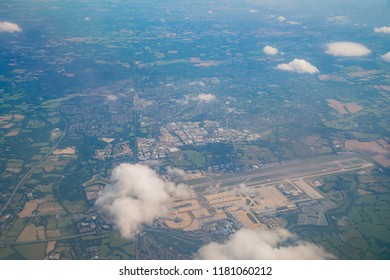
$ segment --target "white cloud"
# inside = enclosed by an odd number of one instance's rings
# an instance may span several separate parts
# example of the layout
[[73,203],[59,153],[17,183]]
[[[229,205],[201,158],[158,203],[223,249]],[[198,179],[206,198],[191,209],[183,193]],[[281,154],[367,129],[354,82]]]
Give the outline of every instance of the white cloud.
[[334,256],[326,252],[323,248],[311,243],[298,240],[292,233],[284,229],[272,230],[267,229],[257,230],[241,229],[232,235],[226,242],[221,244],[213,242],[201,247],[196,256],[198,259],[241,260],[287,260],[296,259],[300,260],[323,259],[333,259]]
[[203,93],[199,94],[196,98],[199,102],[203,102],[207,103],[212,102],[216,100],[216,96],[213,94],[206,94]]
[[266,45],[263,49],[263,52],[268,55],[274,55],[278,54],[278,49],[275,48],[267,45],[267,47]]
[[328,18],[328,21],[344,24],[348,22],[350,20],[345,16],[336,16]]
[[374,28],[374,31],[377,33],[390,33],[390,26],[383,26],[385,27],[378,28]]
[[178,168],[173,167],[173,168],[169,166],[166,171],[167,171],[167,174],[172,177],[176,177],[185,178],[187,177],[187,173],[183,170]]
[[108,94],[104,97],[106,97],[106,101],[109,102],[117,101],[118,99],[118,97],[113,94]]
[[279,16],[278,19],[281,23],[282,22],[286,21],[286,18],[283,16]]
[[23,29],[16,24],[11,22],[5,21],[4,22],[0,22],[0,33],[5,32],[12,33],[17,32],[21,32],[22,30]]
[[250,9],[249,12],[252,13],[257,13],[260,11],[255,9]]
[[362,44],[351,42],[335,42],[326,45],[327,48],[326,53],[333,56],[343,56],[348,57],[365,56],[369,55],[372,51]]
[[168,215],[172,196],[184,196],[187,194],[185,185],[176,185],[173,183],[162,180],[155,171],[144,165],[121,164],[113,170],[111,178],[112,184],[107,185],[99,195],[96,204],[107,212],[112,218],[115,226],[124,238],[133,238],[141,229],[143,224],[152,224],[155,219]]
[[215,101],[216,100],[216,96],[213,94],[209,94],[201,93],[197,95],[192,94],[186,95],[184,98],[184,100],[179,100],[180,103],[187,104],[191,101],[193,101],[203,103],[210,103]]
[[318,68],[311,64],[305,60],[299,59],[294,59],[294,60],[287,64],[278,64],[276,68],[283,71],[290,71],[300,73],[305,73],[314,74],[319,72]]
[[381,56],[381,58],[387,62],[390,62],[390,52],[387,53]]
[[89,21],[90,19],[90,17],[85,17],[84,19],[85,21]]
[[292,25],[300,25],[300,23],[295,21],[288,21],[286,22]]

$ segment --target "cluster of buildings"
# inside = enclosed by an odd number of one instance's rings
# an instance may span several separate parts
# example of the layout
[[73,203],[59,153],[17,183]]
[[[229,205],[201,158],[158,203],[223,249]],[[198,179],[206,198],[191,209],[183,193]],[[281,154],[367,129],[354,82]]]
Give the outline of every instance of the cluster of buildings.
[[125,141],[117,144],[109,144],[103,149],[99,149],[95,151],[96,157],[97,158],[101,160],[105,160],[108,158],[115,158],[113,159],[123,156],[131,156],[133,155],[133,151],[130,147],[130,143],[129,141]]
[[203,145],[213,143],[217,143],[235,141],[246,141],[260,138],[260,134],[252,134],[245,130],[241,131],[221,127],[219,122],[206,120],[202,122],[171,122],[161,127],[160,132],[160,136],[156,139],[137,138],[138,155],[138,159],[143,160],[158,159],[165,158],[167,153],[179,151],[179,146],[190,145]]

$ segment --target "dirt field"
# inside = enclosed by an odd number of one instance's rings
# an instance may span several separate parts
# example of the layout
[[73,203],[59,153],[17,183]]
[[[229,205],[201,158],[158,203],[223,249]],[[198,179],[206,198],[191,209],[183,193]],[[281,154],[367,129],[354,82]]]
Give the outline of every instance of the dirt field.
[[390,159],[388,158],[384,155],[375,155],[377,156],[373,156],[373,159],[379,163],[383,166],[388,167],[390,166]]
[[23,218],[30,217],[32,216],[32,212],[36,210],[38,206],[38,203],[35,201],[27,201],[25,205],[23,210],[19,213],[19,218]]
[[352,151],[356,151],[364,153],[370,156],[376,161],[382,165],[386,167],[390,167],[390,160],[387,156],[390,152],[390,146],[385,140],[381,139],[382,140],[366,142],[361,142],[357,140],[347,140],[345,143],[345,148],[348,150]]
[[15,114],[13,115],[14,119],[19,120],[21,120],[25,118],[25,116],[20,114]]
[[75,147],[73,145],[72,147],[68,147],[64,149],[57,149],[52,153],[55,155],[75,155],[76,151]]
[[344,105],[347,110],[351,113],[356,113],[362,110],[363,108],[363,107],[353,102],[351,103],[347,103]]
[[46,254],[48,254],[53,251],[55,250],[56,246],[56,241],[50,241],[49,243],[48,241],[47,247]]
[[15,129],[6,134],[5,137],[13,137],[18,135],[20,131],[19,127],[18,129]]
[[3,115],[5,116],[0,116],[0,123],[3,123],[4,121],[8,121],[12,119],[12,116],[10,115]]
[[48,173],[54,170],[56,166],[57,164],[58,166],[58,157],[56,156],[51,156],[40,166],[46,171],[44,172]]
[[98,138],[101,140],[109,144],[115,140],[115,138],[108,138],[102,137],[104,138]]
[[328,102],[328,106],[338,111],[339,114],[343,115],[348,113],[346,109],[344,108],[344,104],[336,100],[332,99],[328,99],[327,102]]
[[6,129],[10,128],[16,124],[13,123],[9,123],[1,127],[2,128]]
[[38,227],[33,224],[29,224],[24,228],[22,232],[19,236],[17,240],[22,242],[25,241],[29,241],[42,240],[46,239],[45,232],[45,228],[42,226],[38,226]]
[[361,142],[357,140],[347,140],[345,143],[345,147],[347,150],[358,151],[376,153],[381,154],[385,154],[389,152],[390,152],[390,146],[387,142],[383,140],[379,142],[372,141],[370,142]]
[[99,196],[99,192],[86,192],[86,199],[89,200],[97,199]]
[[327,102],[328,102],[328,106],[338,111],[338,113],[342,115],[350,113],[352,114],[360,111],[365,108],[361,106],[354,102],[348,103],[342,103],[336,100],[332,99],[328,99]]

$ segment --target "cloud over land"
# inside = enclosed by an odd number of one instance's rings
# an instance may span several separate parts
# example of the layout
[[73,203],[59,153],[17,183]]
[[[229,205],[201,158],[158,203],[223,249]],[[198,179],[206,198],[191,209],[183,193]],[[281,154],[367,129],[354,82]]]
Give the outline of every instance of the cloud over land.
[[0,23],[0,33],[4,33],[5,32],[9,33],[20,32],[22,31],[22,28],[16,24],[11,22],[5,21],[1,22]]
[[137,164],[136,165],[123,163],[118,166],[113,170],[111,178],[112,183],[106,186],[99,196],[96,202],[97,206],[102,208],[106,213],[112,217],[114,225],[124,238],[133,238],[142,228],[142,224],[152,224],[155,219],[163,217],[168,214],[172,196],[185,196],[187,192],[185,185],[176,185],[171,182],[162,180],[155,171],[146,166]]
[[305,60],[301,59],[294,59],[294,60],[287,64],[285,63],[277,65],[277,67],[276,67],[278,70],[295,72],[300,73],[305,73],[312,74],[319,73],[319,69]]
[[368,49],[365,45],[359,43],[351,42],[335,42],[326,45],[326,53],[333,56],[355,57],[366,56],[370,54],[372,50]]
[[268,55],[274,55],[278,54],[278,49],[275,48],[268,45],[263,48],[263,52]]
[[323,248],[311,243],[298,240],[292,233],[284,229],[271,230],[267,229],[257,230],[242,229],[234,233],[224,244],[213,242],[201,247],[196,256],[197,258],[202,259],[237,260],[291,260],[332,259],[335,257],[323,249]]

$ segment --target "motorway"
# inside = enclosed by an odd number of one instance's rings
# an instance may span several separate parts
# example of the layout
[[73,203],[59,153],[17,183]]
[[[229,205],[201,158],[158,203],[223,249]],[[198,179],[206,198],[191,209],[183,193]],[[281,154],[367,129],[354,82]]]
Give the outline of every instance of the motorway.
[[64,121],[65,125],[65,126],[64,130],[60,136],[57,141],[51,148],[43,157],[43,158],[34,165],[22,178],[16,186],[13,191],[11,195],[3,207],[0,211],[0,217],[7,208],[18,190],[22,187],[29,178],[36,168],[37,168],[52,154],[54,150],[56,150],[60,143],[62,141],[66,134],[68,129],[68,123],[64,116],[61,114],[60,109],[63,103],[79,95],[73,95],[72,97],[61,102],[57,108],[57,113],[62,120]]

